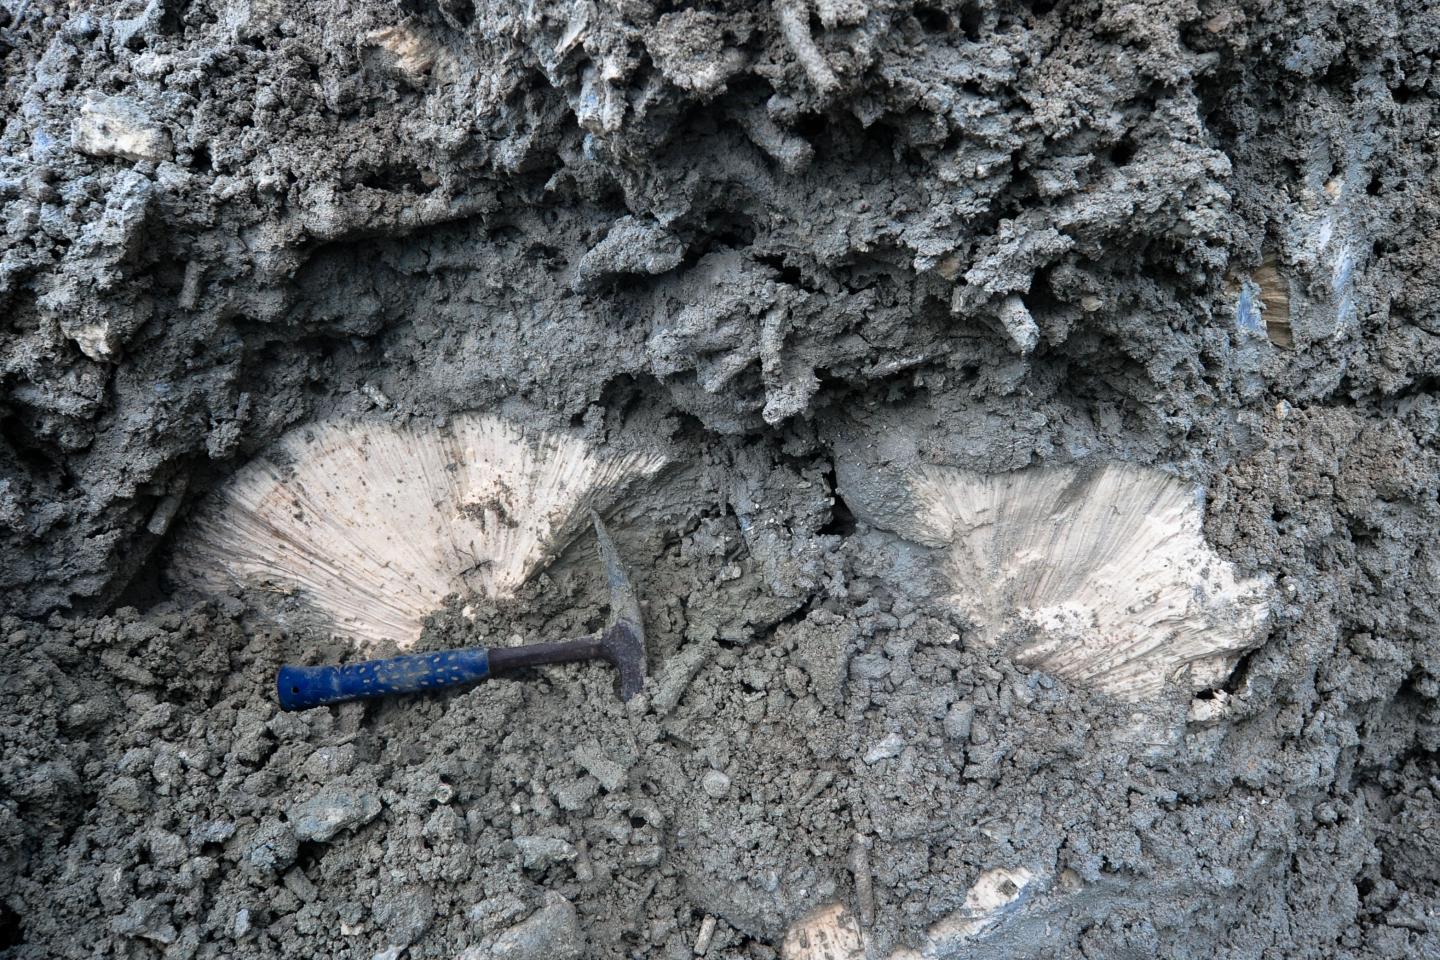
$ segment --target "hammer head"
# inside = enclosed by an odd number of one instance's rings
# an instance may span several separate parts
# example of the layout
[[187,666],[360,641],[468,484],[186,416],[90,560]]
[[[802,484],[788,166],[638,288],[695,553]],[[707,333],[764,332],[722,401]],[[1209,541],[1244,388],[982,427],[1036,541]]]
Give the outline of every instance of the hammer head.
[[597,538],[598,550],[609,588],[610,620],[603,632],[600,641],[601,655],[614,666],[617,672],[619,693],[622,701],[628,701],[642,689],[647,673],[645,634],[638,599],[622,565],[614,545],[598,514],[591,511]]

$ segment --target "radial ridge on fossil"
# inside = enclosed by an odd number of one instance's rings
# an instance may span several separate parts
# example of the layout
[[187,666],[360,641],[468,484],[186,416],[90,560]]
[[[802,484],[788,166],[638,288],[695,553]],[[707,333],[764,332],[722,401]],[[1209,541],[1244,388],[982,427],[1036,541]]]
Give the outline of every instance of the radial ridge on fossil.
[[417,640],[424,620],[450,594],[476,592],[494,597],[508,594],[546,563],[588,522],[588,510],[611,504],[630,483],[659,471],[664,458],[640,455],[602,456],[588,443],[562,434],[525,432],[494,415],[464,414],[442,427],[334,421],[299,429],[282,438],[272,456],[259,458],[242,468],[199,513],[177,549],[174,570],[183,580],[221,590],[237,584],[298,593],[333,620],[336,630],[372,647],[390,639],[403,648]]
[[990,476],[936,465],[921,467],[913,481],[927,542],[944,547],[946,572],[953,591],[941,602],[971,619],[984,643],[1013,642],[1016,659],[1045,671],[1135,701],[1158,695],[1170,679],[1196,690],[1218,685],[1229,675],[1240,653],[1261,643],[1268,618],[1269,580],[1243,576],[1208,545],[1203,536],[1203,491],[1197,486],[1154,469],[1112,463],[1092,470],[1046,466]]

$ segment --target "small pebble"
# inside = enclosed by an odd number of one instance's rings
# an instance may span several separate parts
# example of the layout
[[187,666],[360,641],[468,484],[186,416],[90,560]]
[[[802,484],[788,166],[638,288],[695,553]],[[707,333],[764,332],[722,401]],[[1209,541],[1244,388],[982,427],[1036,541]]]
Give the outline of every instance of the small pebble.
[[377,899],[371,912],[376,928],[383,931],[386,941],[403,949],[418,940],[428,928],[435,915],[434,897],[424,885],[413,885],[391,890]]
[[317,780],[321,781],[350,772],[355,766],[357,757],[355,748],[351,743],[337,746],[323,746],[318,748],[305,760],[303,768],[307,774]]
[[261,874],[276,873],[288,867],[293,863],[298,852],[298,842],[295,834],[287,825],[275,820],[268,820],[257,828],[247,848],[246,859],[250,867]]
[[186,847],[181,838],[174,834],[167,831],[156,830],[151,833],[149,840],[149,846],[151,861],[158,866],[172,868],[180,864],[188,855]]
[[522,865],[527,869],[543,869],[555,863],[573,861],[577,855],[576,849],[569,843],[559,838],[540,836],[522,836],[514,839],[514,843],[521,856]]
[[634,866],[643,867],[651,867],[658,866],[663,858],[663,848],[658,844],[654,843],[632,848],[628,856],[629,863]]
[[975,712],[974,704],[964,701],[952,705],[943,722],[943,728],[946,736],[955,741],[964,741],[970,736]]
[[393,406],[393,401],[377,386],[368,382],[361,385],[361,392],[377,407],[388,410]]
[[705,793],[716,799],[722,798],[728,794],[731,784],[731,780],[724,772],[712,770],[705,774],[701,781],[701,786]]
[[324,788],[312,798],[292,806],[287,813],[296,837],[303,841],[328,841],[343,830],[358,827],[376,818],[381,810],[381,802],[376,795],[342,784],[335,784]]
[[568,783],[562,784],[554,789],[555,801],[562,810],[571,811],[579,810],[595,796],[599,788],[599,784],[594,777],[586,775]]
[[284,886],[302,902],[308,903],[315,900],[318,890],[301,869],[297,867],[286,873],[283,879]]
[[854,658],[851,662],[852,672],[859,678],[873,680],[882,678],[890,673],[891,667],[890,663],[885,657],[875,654],[865,654]]
[[488,956],[494,960],[577,960],[586,954],[586,943],[575,908],[568,900],[556,894],[551,894],[546,904],[523,921],[500,934],[491,945]]
[[102,795],[117,807],[128,812],[136,812],[144,808],[146,804],[139,782],[133,778],[123,776],[113,779],[104,790]]
[[577,749],[574,754],[575,761],[587,772],[596,779],[605,790],[613,792],[619,789],[628,779],[628,769],[606,756],[599,744],[592,741]]

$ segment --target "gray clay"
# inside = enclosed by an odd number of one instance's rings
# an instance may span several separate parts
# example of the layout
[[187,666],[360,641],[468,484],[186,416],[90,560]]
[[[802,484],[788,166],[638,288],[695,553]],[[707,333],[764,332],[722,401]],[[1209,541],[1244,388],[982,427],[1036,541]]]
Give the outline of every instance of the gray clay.
[[[1027,870],[1036,881],[962,955],[977,958],[1402,958],[1440,955],[1440,158],[1440,11],[1422,0],[1035,0],[777,0],[767,3],[180,0],[0,1],[0,850],[0,957],[39,958],[690,958],[768,960],[812,907],[846,903],[876,958],[923,942],[987,870]],[[278,664],[356,655],[298,596],[255,590],[203,597],[168,578],[173,544],[207,494],[292,427],[326,418],[432,423],[474,409],[621,449],[665,452],[672,467],[618,506],[610,525],[646,608],[652,676],[644,696],[622,706],[602,665],[554,667],[458,693],[281,715],[272,688]],[[901,477],[925,463],[980,472],[1115,460],[1161,468],[1204,489],[1206,537],[1224,559],[1275,584],[1265,642],[1196,702],[1180,687],[1143,708],[1026,668],[938,605],[934,548],[903,538]],[[603,595],[589,546],[578,543],[511,599],[458,598],[426,627],[426,648],[579,635],[603,623]]]

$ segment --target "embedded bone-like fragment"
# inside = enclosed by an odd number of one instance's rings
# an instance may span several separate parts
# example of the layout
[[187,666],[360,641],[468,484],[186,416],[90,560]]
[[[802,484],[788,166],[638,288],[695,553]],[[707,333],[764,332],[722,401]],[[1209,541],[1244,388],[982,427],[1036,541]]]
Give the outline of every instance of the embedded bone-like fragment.
[[394,68],[413,81],[420,81],[427,74],[433,71],[447,76],[454,71],[450,56],[440,44],[406,26],[397,25],[372,31],[365,35],[367,42],[388,52],[394,59]]
[[745,67],[746,55],[738,47],[727,46],[725,34],[726,19],[714,13],[689,8],[664,14],[646,40],[647,50],[663,76],[677,86],[707,99],[725,92],[727,81]]
[[828,31],[841,26],[856,26],[864,22],[870,12],[866,0],[816,0],[816,11],[823,27]]
[[735,113],[741,127],[754,144],[779,163],[784,172],[798,174],[808,167],[814,157],[814,148],[806,139],[784,131],[763,107],[756,107]]
[[813,38],[808,22],[809,6],[802,0],[778,0],[772,5],[782,36],[806,74],[815,91],[823,97],[827,97],[835,93],[840,87],[840,82]]
[[1032,352],[1038,343],[1040,335],[1038,326],[1021,298],[1012,294],[1003,300],[999,308],[999,317],[1008,335],[1023,356]]
[[1033,872],[1022,867],[1012,869],[996,868],[982,873],[968,891],[964,902],[959,910],[930,927],[927,933],[927,948],[922,956],[948,955],[953,947],[964,941],[978,936],[993,926],[1022,901],[1027,889],[1037,877]]
[[781,947],[781,960],[864,960],[865,953],[861,931],[852,914],[842,904],[834,903],[820,906],[792,925],[787,931]]
[[281,440],[276,455],[249,463],[198,516],[176,553],[176,572],[193,583],[223,589],[235,584],[298,593],[333,619],[337,630],[371,646],[390,639],[403,648],[417,640],[424,620],[450,594],[477,592],[494,597],[509,594],[555,555],[588,521],[588,511],[612,503],[631,482],[653,474],[664,464],[660,456],[601,456],[581,440],[550,432],[529,437],[500,417],[468,413],[446,426],[399,427],[369,422],[333,422],[294,431]]
[[1264,325],[1268,337],[1276,346],[1287,347],[1293,346],[1293,336],[1290,325],[1289,283],[1279,271],[1274,256],[1266,256],[1261,265],[1255,272],[1253,278],[1259,290],[1260,303],[1263,308]]
[[599,66],[588,65],[582,69],[580,89],[577,95],[570,98],[577,123],[590,133],[603,134],[612,133],[620,129],[628,104],[623,82],[626,74],[623,64],[616,57],[605,57]]
[[[944,957],[955,957],[966,942],[980,937],[1027,901],[1027,894],[1038,877],[1033,871],[1020,867],[1015,869],[995,868],[982,873],[968,891],[962,907],[929,927],[919,949],[901,947],[888,954],[888,960],[937,960]],[[830,903],[816,908],[789,927],[782,944],[781,960],[862,960],[874,954],[871,939],[863,932],[854,915],[842,903]]]
[[1215,697],[1202,699],[1198,697],[1192,701],[1187,713],[1187,722],[1195,724],[1202,724],[1213,723],[1223,719],[1229,714],[1231,707],[1229,700],[1229,695],[1225,690],[1216,691]]
[[[1368,150],[1349,155],[1341,173],[1335,175],[1330,160],[1312,162],[1277,224],[1276,254],[1265,259],[1272,268],[1277,256],[1285,272],[1278,277],[1287,300],[1287,330],[1300,348],[1357,334],[1366,285],[1361,282],[1372,258],[1373,215],[1369,185],[1377,170]],[[1254,277],[1263,290],[1267,285],[1264,264]],[[1364,137],[1357,129],[1352,136]]]
[[657,222],[624,216],[612,224],[605,238],[582,257],[577,269],[576,289],[589,290],[614,277],[629,274],[660,275],[678,266],[683,260],[685,247],[678,237]]
[[1293,334],[1290,324],[1289,282],[1279,271],[1274,256],[1268,255],[1250,277],[1237,284],[1236,319],[1241,329],[1254,333],[1263,333],[1270,342],[1279,347],[1286,348],[1293,346]]
[[157,162],[169,159],[173,152],[171,140],[164,128],[152,120],[137,101],[124,96],[92,97],[82,103],[73,128],[73,145],[79,152],[93,156],[114,156],[133,161],[147,160]]
[[1269,580],[1242,576],[1203,540],[1201,488],[1154,469],[1112,463],[1087,473],[1074,468],[1033,468],[1000,475],[984,475],[947,467],[922,467],[912,486],[920,504],[919,540],[945,548],[946,572],[953,591],[941,601],[974,622],[983,643],[1013,642],[1015,658],[1036,668],[1135,701],[1155,696],[1173,679],[1195,690],[1216,686],[1230,673],[1239,654],[1262,641],[1268,618]]

